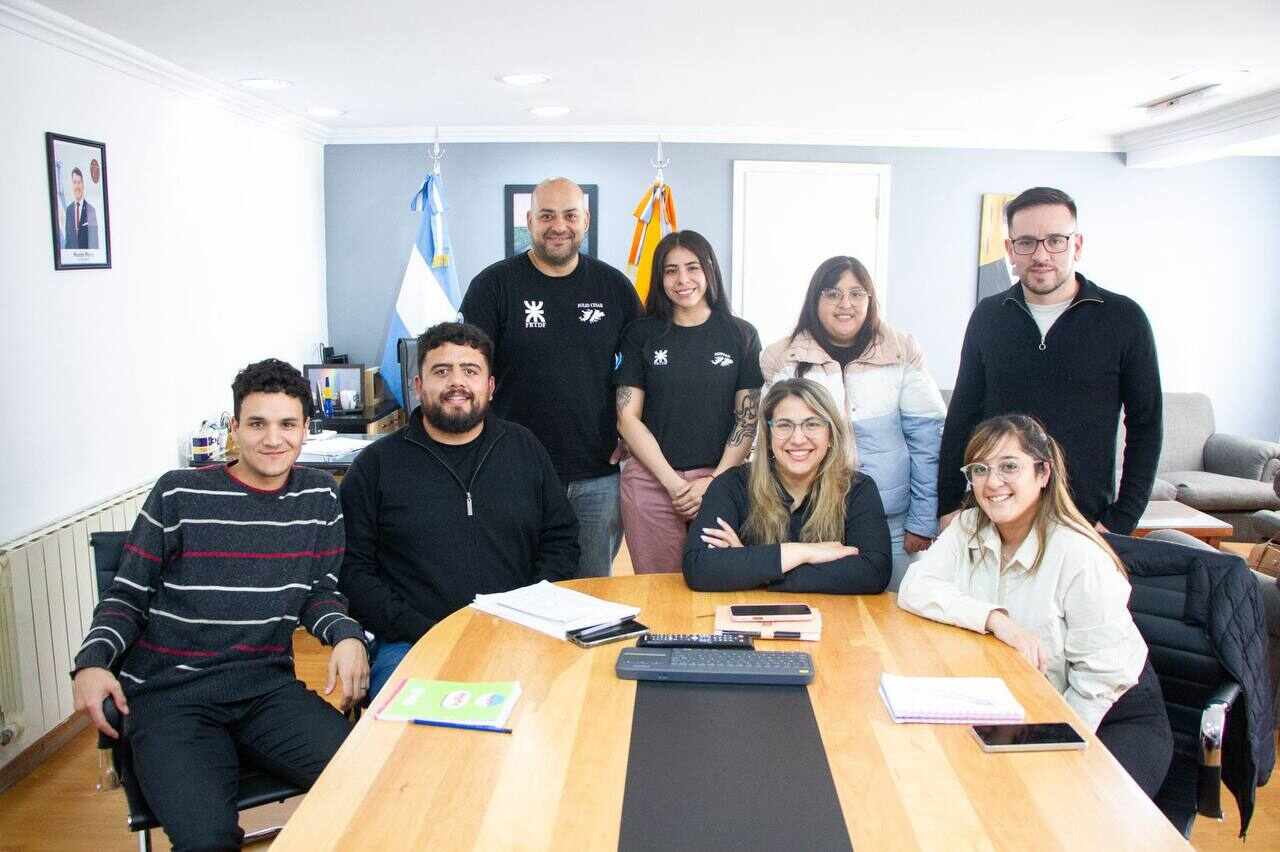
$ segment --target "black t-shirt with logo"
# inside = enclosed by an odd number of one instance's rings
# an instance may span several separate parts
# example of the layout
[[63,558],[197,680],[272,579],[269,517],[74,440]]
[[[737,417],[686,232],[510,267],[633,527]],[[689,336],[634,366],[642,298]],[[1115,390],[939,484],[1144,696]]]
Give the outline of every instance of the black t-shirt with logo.
[[528,427],[546,448],[563,483],[607,475],[617,470],[608,463],[617,441],[616,414],[610,378],[623,329],[642,312],[633,286],[623,273],[601,261],[581,254],[575,271],[566,277],[550,277],[537,270],[525,252],[489,266],[471,281],[461,307],[464,320],[480,327],[493,338],[495,346],[493,370],[497,385],[492,407],[495,414]]
[[734,395],[741,389],[761,389],[763,382],[760,366],[760,341],[755,328],[744,320],[714,311],[707,321],[697,326],[679,326],[655,317],[643,317],[628,327],[623,337],[621,359],[613,379],[614,385],[642,388],[645,394],[642,421],[654,436],[668,463],[677,470],[717,466],[734,425]]

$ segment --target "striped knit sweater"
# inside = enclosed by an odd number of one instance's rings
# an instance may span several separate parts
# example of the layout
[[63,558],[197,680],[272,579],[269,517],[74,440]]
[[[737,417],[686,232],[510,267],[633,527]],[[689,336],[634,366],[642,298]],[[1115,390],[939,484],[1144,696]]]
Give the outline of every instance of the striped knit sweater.
[[344,549],[343,517],[331,475],[295,466],[284,488],[269,492],[251,488],[233,477],[225,465],[165,473],[153,488],[129,535],[116,578],[95,610],[92,624],[75,659],[75,668],[102,667],[116,671],[129,696],[182,684],[226,698],[251,696],[279,683],[279,677],[293,678],[292,632],[300,624],[327,645],[364,636],[359,624],[348,616],[346,598],[336,590]]

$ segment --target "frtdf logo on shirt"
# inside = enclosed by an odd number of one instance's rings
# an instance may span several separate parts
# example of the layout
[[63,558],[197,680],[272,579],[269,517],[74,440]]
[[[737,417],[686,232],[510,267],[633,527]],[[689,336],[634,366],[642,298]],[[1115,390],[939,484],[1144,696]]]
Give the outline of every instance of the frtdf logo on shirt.
[[654,350],[653,363],[656,366],[668,365],[668,350]]
[[733,358],[727,353],[717,351],[713,356],[710,364],[727,367],[734,364]]
[[536,301],[524,300],[523,302],[525,313],[525,328],[542,328],[546,327],[546,321],[543,301]]

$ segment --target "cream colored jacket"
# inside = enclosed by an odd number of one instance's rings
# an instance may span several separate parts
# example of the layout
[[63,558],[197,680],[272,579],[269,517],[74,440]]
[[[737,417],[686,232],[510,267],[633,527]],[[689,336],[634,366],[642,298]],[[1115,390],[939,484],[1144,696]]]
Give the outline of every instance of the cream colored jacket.
[[991,610],[1001,609],[1022,627],[1036,633],[1049,659],[1047,677],[1081,718],[1095,730],[1113,703],[1138,681],[1148,653],[1127,607],[1131,586],[1106,553],[1093,540],[1065,526],[1052,527],[1043,560],[1034,574],[1028,570],[1036,555],[1039,540],[1033,530],[1002,572],[1000,568],[1001,542],[997,530],[990,524],[974,539],[977,509],[969,509],[956,518],[919,560],[909,567],[898,592],[898,603],[904,609],[927,618],[983,633]]

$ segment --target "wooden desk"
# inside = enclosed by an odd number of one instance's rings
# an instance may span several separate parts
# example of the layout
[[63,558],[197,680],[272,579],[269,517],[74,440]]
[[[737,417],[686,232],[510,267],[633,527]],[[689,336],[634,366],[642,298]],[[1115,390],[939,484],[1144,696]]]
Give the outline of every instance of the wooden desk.
[[[466,681],[519,679],[523,688],[510,736],[381,722],[366,714],[289,822],[272,850],[425,849],[616,849],[618,841],[635,686],[613,674],[620,643],[585,650],[466,608],[442,622],[414,647],[395,675]],[[1093,735],[1085,751],[988,755],[980,751],[965,726],[897,725],[890,720],[876,691],[881,670],[917,675],[1001,675],[1028,712],[1028,721],[1069,720],[1084,734],[1084,727],[1048,682],[996,639],[924,620],[899,609],[892,594],[875,597],[806,595],[824,616],[823,641],[760,643],[770,649],[803,649],[815,654],[816,677],[809,691],[854,849],[863,851],[887,848],[1116,849],[1186,849],[1190,848]],[[643,621],[657,632],[708,632],[717,603],[777,601],[766,592],[714,594],[690,592],[678,574],[573,581],[572,588],[641,607]]]
[[1222,540],[1234,534],[1232,525],[1177,501],[1149,501],[1133,533],[1134,537],[1144,537],[1154,531],[1165,529],[1179,530],[1205,542],[1217,550]]

